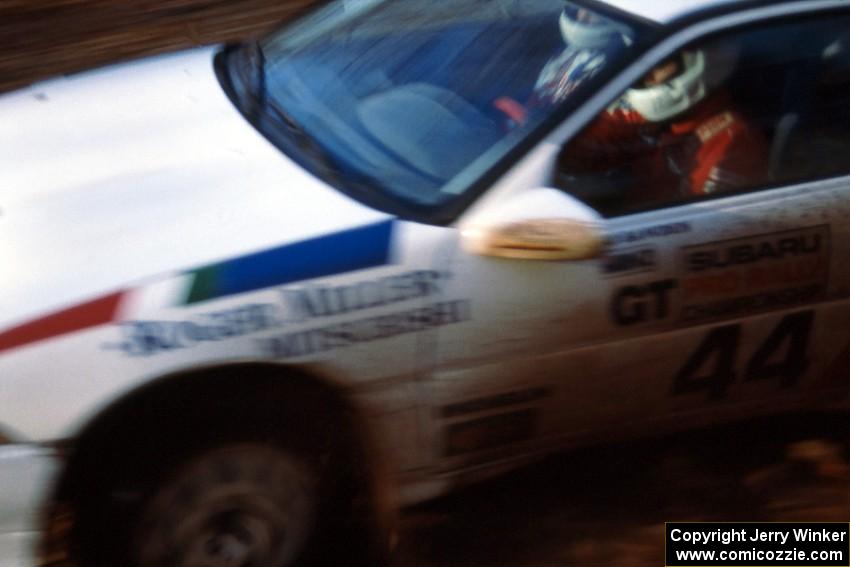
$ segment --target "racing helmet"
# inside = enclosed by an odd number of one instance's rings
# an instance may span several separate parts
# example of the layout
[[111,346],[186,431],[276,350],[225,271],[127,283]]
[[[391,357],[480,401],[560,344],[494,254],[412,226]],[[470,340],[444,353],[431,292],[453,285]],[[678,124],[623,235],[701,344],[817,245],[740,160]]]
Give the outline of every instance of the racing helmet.
[[731,74],[737,60],[737,50],[728,46],[723,48],[690,50],[683,51],[679,57],[680,70],[676,75],[657,85],[641,87],[632,87],[622,96],[626,104],[650,122],[662,122],[675,117],[689,110],[705,99],[712,90],[723,83]]
[[582,9],[567,6],[563,9],[559,18],[559,24],[562,37],[567,45],[578,49],[589,50],[600,50],[610,46],[612,42],[630,43],[629,30],[602,16],[594,14]]

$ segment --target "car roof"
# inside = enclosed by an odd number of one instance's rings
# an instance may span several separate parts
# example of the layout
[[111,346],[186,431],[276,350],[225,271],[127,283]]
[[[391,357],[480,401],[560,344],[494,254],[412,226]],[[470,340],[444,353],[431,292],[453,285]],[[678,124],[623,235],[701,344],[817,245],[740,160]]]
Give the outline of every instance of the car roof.
[[717,8],[734,8],[735,4],[752,3],[745,0],[603,0],[604,3],[621,10],[658,23],[665,24],[697,12]]

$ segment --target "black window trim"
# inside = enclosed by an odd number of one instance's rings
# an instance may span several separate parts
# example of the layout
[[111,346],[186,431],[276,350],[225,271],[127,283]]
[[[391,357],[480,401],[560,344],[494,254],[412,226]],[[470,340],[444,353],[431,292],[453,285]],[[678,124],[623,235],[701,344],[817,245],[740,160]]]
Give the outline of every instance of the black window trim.
[[[666,26],[655,44],[634,60],[611,80],[593,97],[540,140],[563,147],[624,92],[660,62],[686,45],[751,27],[761,26],[786,21],[798,22],[801,16],[808,18],[821,18],[835,13],[850,17],[850,3],[845,0],[794,0],[780,3],[759,0],[744,3],[745,9],[738,5],[727,5],[695,13]],[[831,179],[840,179],[849,173],[760,185],[740,190],[639,206],[609,215],[600,215],[608,220],[753,193]],[[536,148],[515,162],[515,166],[535,152]]]

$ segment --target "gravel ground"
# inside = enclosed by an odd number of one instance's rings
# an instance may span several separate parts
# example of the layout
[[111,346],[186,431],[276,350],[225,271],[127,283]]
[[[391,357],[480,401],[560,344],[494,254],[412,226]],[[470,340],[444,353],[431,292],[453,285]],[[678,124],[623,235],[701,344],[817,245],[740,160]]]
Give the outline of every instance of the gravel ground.
[[547,567],[579,565],[586,567],[657,567],[664,564],[664,521],[850,521],[850,471],[847,440],[849,431],[847,419],[794,418],[742,424],[666,438],[575,452],[559,456],[495,481],[476,486],[405,513],[396,567],[458,567],[462,566]]
[[[663,566],[663,522],[690,520],[850,520],[850,468],[847,463],[847,421],[785,420],[743,425],[665,439],[570,453],[404,513],[395,567],[509,566],[514,567],[547,567],[567,565],[635,567]],[[43,78],[135,56],[254,36],[303,9],[308,1],[232,0],[138,0],[132,3],[109,0],[0,0],[0,90],[7,90]]]

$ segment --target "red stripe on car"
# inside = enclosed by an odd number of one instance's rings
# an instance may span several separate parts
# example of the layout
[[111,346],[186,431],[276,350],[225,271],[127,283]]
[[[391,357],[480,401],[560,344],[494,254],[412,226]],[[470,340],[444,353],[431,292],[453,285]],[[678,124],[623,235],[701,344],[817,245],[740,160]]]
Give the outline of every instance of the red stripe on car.
[[120,302],[125,293],[120,292],[60,311],[0,333],[0,352],[40,341],[68,334],[111,322],[115,319]]

